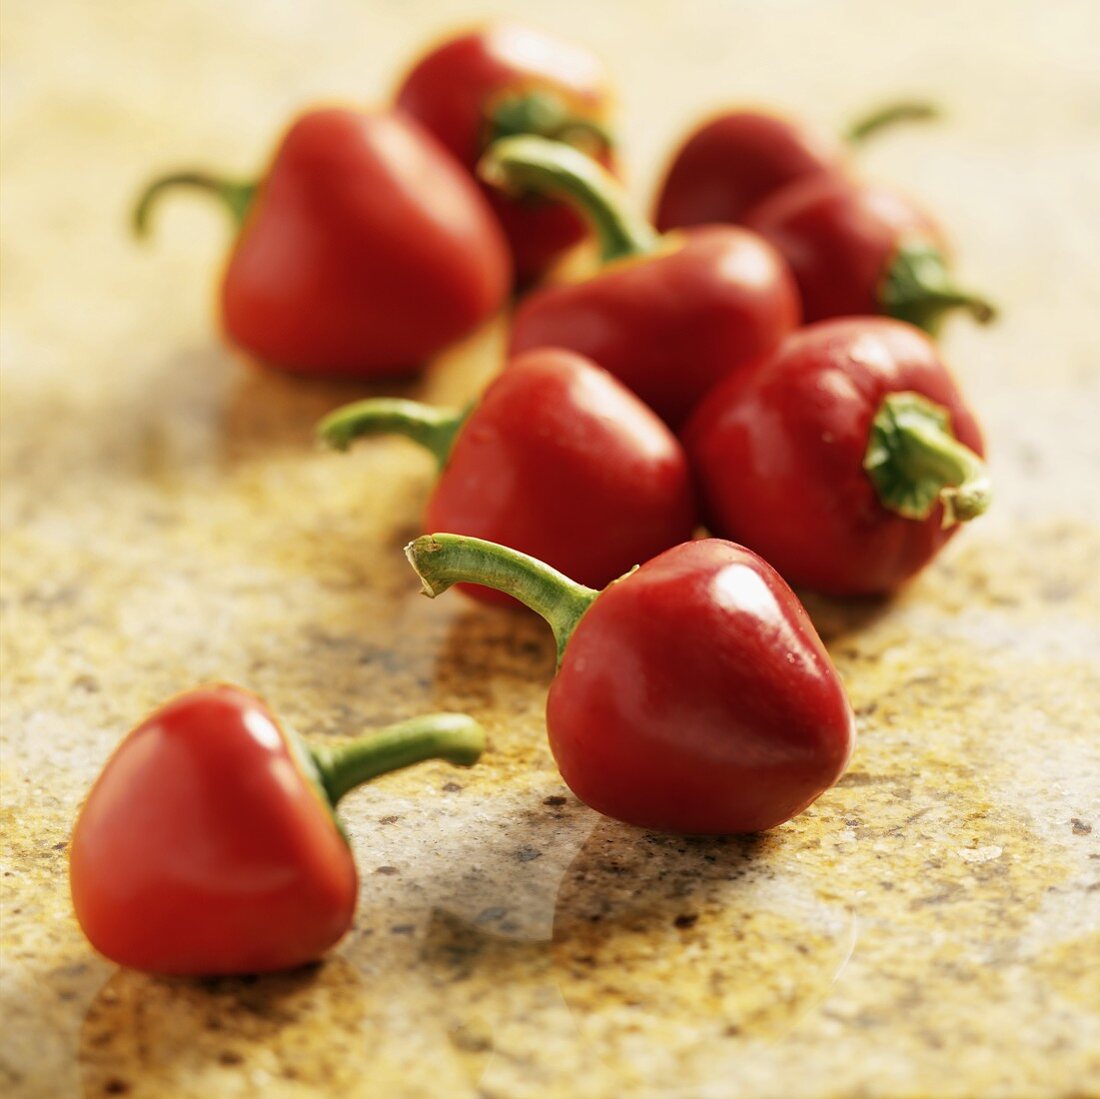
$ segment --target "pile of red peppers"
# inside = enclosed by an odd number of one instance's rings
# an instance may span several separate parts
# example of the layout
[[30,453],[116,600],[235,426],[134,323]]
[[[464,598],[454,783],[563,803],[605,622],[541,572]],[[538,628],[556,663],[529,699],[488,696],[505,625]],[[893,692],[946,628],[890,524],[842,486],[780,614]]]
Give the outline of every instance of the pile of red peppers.
[[[633,826],[688,834],[749,833],[777,826],[801,812],[839,779],[854,747],[855,719],[838,675],[793,587],[839,596],[888,595],[928,565],[956,530],[986,510],[991,496],[980,429],[932,339],[952,310],[989,322],[993,306],[953,280],[944,231],[909,197],[861,180],[847,152],[891,124],[935,114],[925,103],[896,103],[852,124],[839,142],[779,116],[740,109],[711,118],[689,135],[666,168],[651,222],[620,185],[606,75],[591,53],[522,27],[499,24],[454,37],[417,60],[386,107],[308,110],[290,124],[264,173],[245,181],[187,169],[158,177],[140,194],[133,223],[143,233],[163,193],[186,186],[219,198],[237,225],[219,296],[225,338],[258,364],[298,374],[375,380],[411,374],[518,298],[502,370],[468,408],[441,408],[379,394],[335,410],[318,426],[321,440],[342,450],[364,435],[401,434],[434,454],[439,470],[408,558],[429,597],[457,584],[473,599],[536,611],[552,628],[559,658],[545,709],[548,741],[566,785],[591,808]],[[214,684],[177,696],[126,736],[86,799],[71,839],[71,886],[76,915],[93,946],[118,963],[162,974],[253,973],[292,967],[321,957],[352,925],[357,891],[356,865],[334,807],[357,784],[433,757],[470,766],[484,750],[484,731],[465,714],[429,714],[345,744],[307,745],[247,690]],[[593,258],[586,277],[563,279],[559,260],[588,239]]]

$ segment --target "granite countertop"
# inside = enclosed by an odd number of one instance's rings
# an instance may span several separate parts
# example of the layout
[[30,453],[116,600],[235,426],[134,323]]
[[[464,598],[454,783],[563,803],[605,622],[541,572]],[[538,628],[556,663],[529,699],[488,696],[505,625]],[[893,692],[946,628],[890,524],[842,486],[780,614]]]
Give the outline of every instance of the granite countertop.
[[[1100,89],[1089,45],[1100,33],[1092,1],[896,6],[867,1],[745,4],[632,2],[489,5],[590,43],[607,57],[621,90],[631,182],[646,194],[662,153],[691,118],[727,99],[769,100],[833,126],[882,95],[931,92],[951,110],[940,128],[887,136],[865,154],[865,169],[924,196],[954,233],[966,277],[1003,303],[1004,321],[987,332],[954,321],[943,345],[988,428],[998,501],[927,573],[892,602],[809,603],[857,708],[861,743],[842,783],[795,821],[756,839],[696,840],[645,833],[598,817],[568,794],[546,748],[541,712],[554,654],[542,623],[449,597],[423,600],[399,549],[416,530],[432,463],[406,442],[375,440],[345,457],[313,449],[314,420],[362,388],[304,384],[250,368],[219,344],[209,306],[227,228],[217,213],[183,197],[161,209],[156,242],[140,249],[125,236],[126,201],[149,170],[198,160],[248,173],[293,108],[320,97],[383,97],[402,59],[470,11],[458,1],[290,4],[7,2],[3,41],[3,887],[0,1088],[6,1096],[340,1096],[624,1099],[769,1097],[1070,1096],[1100,1095],[1100,352],[1095,315],[1100,272]],[[355,930],[321,966],[280,977],[202,982],[155,979],[113,967],[89,949],[70,914],[65,849],[77,806],[117,739],[160,699],[209,678],[248,684],[307,737],[337,737],[433,708],[468,709],[488,726],[491,751],[468,773],[433,764],[387,778],[348,799],[344,814],[363,874]],[[504,332],[499,324],[469,340],[400,392],[442,402],[464,400],[498,365]]]

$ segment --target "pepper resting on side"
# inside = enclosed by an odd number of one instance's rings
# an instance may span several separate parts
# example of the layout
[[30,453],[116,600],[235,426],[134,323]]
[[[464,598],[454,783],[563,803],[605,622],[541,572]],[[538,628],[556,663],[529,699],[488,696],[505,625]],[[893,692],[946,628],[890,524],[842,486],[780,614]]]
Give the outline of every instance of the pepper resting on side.
[[515,313],[509,347],[512,354],[538,347],[563,347],[583,354],[613,374],[675,428],[680,424],[703,395],[730,372],[772,350],[800,321],[797,287],[780,255],[759,236],[737,227],[709,226],[662,237],[632,208],[618,183],[592,159],[567,146],[535,137],[504,138],[492,146],[480,165],[483,177],[511,193],[536,192],[556,195],[575,205],[592,223],[601,245],[604,268],[586,282],[542,288],[524,300]]
[[959,526],[986,510],[992,497],[979,426],[933,344],[920,330],[893,320],[869,317],[819,322],[792,335],[776,354],[717,387],[698,409],[682,435],[696,475],[707,524],[715,534],[739,540],[767,558],[789,583],[835,595],[877,594],[893,590],[929,563]]
[[496,544],[447,533],[416,538],[405,551],[430,597],[461,581],[491,585],[522,601],[548,621],[558,644],[558,670],[548,694],[546,720],[549,743],[563,778],[578,797],[594,809],[626,823],[670,832],[723,834],[753,832],[777,826],[803,810],[840,777],[854,744],[854,719],[842,685],[804,609],[782,579],[764,560],[742,547],[716,538],[686,543],[666,551],[599,591],[577,584],[537,560]]
[[196,172],[171,173],[150,183],[133,213],[136,232],[146,233],[152,209],[166,191],[182,186],[201,189],[222,201],[240,228],[222,280],[220,300],[224,331],[231,342],[268,365],[292,373],[365,379],[406,375],[421,368],[424,361],[489,318],[502,306],[510,287],[510,261],[500,228],[474,182],[413,119],[394,114],[328,109],[303,113],[285,134],[269,169],[259,183],[231,181]]
[[[520,355],[491,384],[468,412],[430,408],[410,401],[371,398],[334,411],[319,426],[320,437],[341,450],[357,437],[390,432],[404,434],[430,449],[439,461],[440,473],[425,511],[424,530],[444,529],[496,541],[539,557],[587,584],[602,586],[639,562],[690,537],[697,521],[688,463],[678,440],[651,410],[606,372],[571,352],[546,348]],[[491,602],[512,602],[495,590],[474,586],[467,593]]]
[[[720,114],[695,129],[675,153],[660,188],[656,205],[655,224],[662,231],[702,224],[742,224],[752,207],[797,180],[820,175],[840,175],[848,171],[842,143],[803,124],[769,112],[745,109]],[[851,124],[843,136],[846,145],[857,148],[870,137],[903,121],[936,119],[938,112],[931,104],[918,101],[900,101],[881,107]]]
[[787,260],[799,286],[805,323],[836,317],[882,314],[911,323],[934,335],[946,315],[961,308],[982,325],[991,322],[997,311],[985,298],[957,286],[950,272],[947,246],[941,230],[920,207],[898,191],[821,174],[793,183],[751,209],[744,223],[769,240]]
[[316,960],[349,930],[359,886],[354,860],[333,809],[342,796],[370,778],[428,759],[440,758],[465,767],[475,763],[484,748],[484,730],[463,714],[428,714],[339,745],[306,747],[255,695],[235,686],[213,685],[184,693],[151,714],[122,741],[89,793],[75,824],[69,855],[71,892],[77,919],[94,947],[116,963],[157,974],[202,976],[276,971]]
[[[569,142],[598,157],[607,167],[612,165],[612,142],[606,126],[610,97],[603,65],[587,51],[529,28],[501,22],[450,39],[421,58],[403,80],[395,96],[396,105],[431,131],[472,174],[485,149],[495,140],[509,135],[528,134]],[[581,240],[585,232],[584,222],[565,204],[532,196],[513,198],[486,187],[486,193],[511,247],[517,278],[524,282],[540,276],[567,248]]]

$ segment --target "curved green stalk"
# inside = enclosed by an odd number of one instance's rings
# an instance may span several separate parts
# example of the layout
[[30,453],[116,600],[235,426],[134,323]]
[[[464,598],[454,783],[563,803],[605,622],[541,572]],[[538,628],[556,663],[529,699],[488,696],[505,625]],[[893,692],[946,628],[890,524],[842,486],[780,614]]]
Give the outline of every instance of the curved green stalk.
[[470,766],[477,761],[485,747],[485,730],[468,715],[456,713],[434,713],[421,716],[390,726],[375,733],[338,746],[312,746],[307,749],[329,802],[334,807],[345,794],[372,778],[431,759],[442,759],[458,766]]
[[583,615],[600,593],[573,581],[541,561],[504,546],[476,538],[452,534],[442,533],[421,536],[405,548],[406,557],[421,580],[424,594],[434,599],[456,583],[474,583],[492,588],[512,596],[544,618],[551,627],[556,641],[559,663],[570,636]]
[[338,450],[346,450],[356,438],[385,434],[399,434],[423,446],[434,454],[441,470],[446,464],[456,437],[468,413],[450,409],[435,408],[419,402],[397,398],[371,398],[345,405],[329,414],[318,424],[317,434],[322,441]]
[[655,251],[661,237],[650,223],[634,210],[624,190],[615,178],[597,162],[568,144],[530,135],[503,138],[490,146],[478,165],[478,174],[487,182],[508,192],[520,193],[530,191],[567,202],[590,223],[600,242],[603,262]]
[[132,228],[137,236],[144,237],[148,233],[152,209],[166,191],[181,187],[195,189],[208,193],[221,201],[238,227],[243,223],[258,188],[256,183],[230,180],[203,172],[183,171],[165,174],[151,181],[140,194],[132,215]]
[[843,140],[852,145],[860,145],[867,139],[895,126],[901,122],[937,120],[943,115],[937,105],[926,101],[912,100],[904,100],[880,106],[853,122],[843,133]]

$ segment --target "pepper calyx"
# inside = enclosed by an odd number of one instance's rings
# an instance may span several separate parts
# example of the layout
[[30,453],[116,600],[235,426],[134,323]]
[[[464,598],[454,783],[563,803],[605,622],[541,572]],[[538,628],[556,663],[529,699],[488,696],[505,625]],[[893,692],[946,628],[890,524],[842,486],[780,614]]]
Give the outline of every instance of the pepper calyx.
[[502,138],[530,134],[569,143],[591,154],[597,154],[613,147],[614,142],[608,130],[594,118],[576,112],[562,95],[549,89],[538,88],[522,91],[512,91],[496,99],[487,110],[485,147]]
[[879,300],[885,314],[914,325],[933,335],[937,333],[946,314],[955,309],[965,309],[978,323],[988,324],[997,317],[996,307],[978,294],[959,288],[953,281],[942,252],[936,245],[924,239],[911,239],[900,244],[888,268],[879,290]]
[[905,518],[920,521],[927,519],[938,503],[943,504],[943,524],[944,528],[975,518],[986,510],[991,502],[992,486],[985,464],[977,454],[956,439],[951,429],[949,412],[944,408],[914,391],[890,393],[883,400],[873,419],[863,465],[883,506]]

